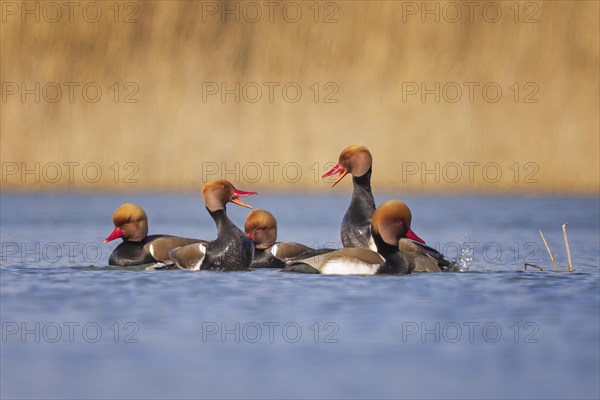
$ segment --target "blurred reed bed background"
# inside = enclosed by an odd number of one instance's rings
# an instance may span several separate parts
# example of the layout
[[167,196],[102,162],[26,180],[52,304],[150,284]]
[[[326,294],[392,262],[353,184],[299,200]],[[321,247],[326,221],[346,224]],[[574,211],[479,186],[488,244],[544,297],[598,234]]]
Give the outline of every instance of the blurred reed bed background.
[[[518,3],[519,15],[509,8],[514,2],[492,2],[503,14],[497,23],[486,21],[481,12],[489,2],[480,2],[470,22],[464,2],[453,2],[462,8],[462,17],[455,23],[448,2],[427,2],[429,7],[447,11],[437,23],[431,14],[422,22],[422,2],[362,1],[315,3],[320,12],[315,23],[314,2],[297,2],[303,15],[295,24],[281,16],[287,2],[278,2],[270,23],[264,2],[257,2],[263,14],[256,23],[219,14],[223,8],[244,10],[248,2],[152,1],[119,3],[120,14],[114,23],[114,2],[98,2],[103,17],[93,24],[82,18],[82,1],[71,22],[64,16],[56,23],[21,16],[21,1],[15,16],[3,1],[1,36],[1,156],[3,165],[2,190],[167,190],[198,191],[203,179],[226,177],[242,188],[271,188],[275,190],[326,190],[329,185],[317,179],[347,144],[365,144],[375,156],[373,184],[382,190],[453,192],[457,191],[599,193],[599,3],[595,1],[543,1]],[[15,165],[32,169],[37,161],[43,167],[49,163],[98,163],[103,173],[99,180],[82,179],[79,166],[71,183],[67,180],[65,166],[57,183],[14,172]],[[34,95],[9,94],[10,82],[33,89],[35,82],[79,82],[71,103],[65,85],[59,102],[34,101]],[[235,102],[234,95],[207,95],[211,82],[232,88],[254,82],[263,88],[261,100]],[[462,99],[453,103],[454,92],[441,93],[439,103],[431,93],[422,102],[421,93],[409,95],[406,90],[424,83],[432,90],[436,82],[462,87]],[[101,100],[91,104],[82,97],[81,87],[92,81],[103,89]],[[491,81],[503,89],[498,102],[485,101],[481,87]],[[298,102],[286,101],[281,90],[287,82],[303,90]],[[484,177],[482,167],[496,162],[502,175],[496,182],[497,168],[491,168]],[[271,103],[264,82],[277,82]],[[464,82],[476,82],[472,104]],[[137,86],[136,104],[122,101]],[[117,81],[120,88],[117,103],[110,87]],[[122,20],[134,10],[136,22],[124,24]],[[517,102],[510,87],[517,81],[520,92]],[[536,86],[535,103],[523,102]],[[531,13],[538,23],[523,22]],[[247,17],[254,18],[254,11],[246,8]],[[422,176],[423,169],[435,170],[439,170]],[[469,164],[474,175],[469,182]],[[411,15],[415,3],[420,10]],[[121,174],[115,177],[114,163]],[[320,95],[315,98],[315,81]]]

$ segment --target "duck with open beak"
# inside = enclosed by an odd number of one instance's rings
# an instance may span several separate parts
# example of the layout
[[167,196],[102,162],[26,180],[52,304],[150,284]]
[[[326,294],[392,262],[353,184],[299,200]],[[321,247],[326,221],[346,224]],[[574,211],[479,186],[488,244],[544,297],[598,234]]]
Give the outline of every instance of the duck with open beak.
[[239,199],[258,193],[250,192],[236,189],[228,180],[214,180],[203,185],[202,194],[207,210],[215,222],[217,229],[217,238],[212,241],[204,241],[172,249],[169,253],[171,259],[178,268],[192,270],[248,271],[254,255],[254,245],[250,238],[229,219],[226,212],[226,204],[230,202],[246,208],[253,208]]
[[[353,191],[350,205],[344,217],[342,224],[342,242],[345,247],[366,247],[374,250],[375,246],[370,233],[370,222],[375,209],[375,203],[370,182],[372,171],[372,156],[370,152],[365,146],[353,145],[343,149],[339,157],[339,162],[329,171],[322,176],[323,178],[339,174],[332,187],[336,186],[349,172],[353,178]],[[426,243],[410,229],[405,236],[420,243]]]
[[[352,145],[342,150],[337,164],[330,170],[322,176],[323,178],[339,174],[332,187],[339,183],[347,174],[352,174],[353,188],[351,201],[342,221],[341,234],[342,244],[346,247],[366,248],[376,251],[377,247],[374,241],[371,229],[371,220],[375,210],[375,203],[371,187],[372,164],[373,158],[370,152],[364,145]],[[426,246],[424,241],[410,228],[405,232],[404,238],[415,242],[420,249],[438,260],[441,265],[448,266],[452,264],[433,248]]]

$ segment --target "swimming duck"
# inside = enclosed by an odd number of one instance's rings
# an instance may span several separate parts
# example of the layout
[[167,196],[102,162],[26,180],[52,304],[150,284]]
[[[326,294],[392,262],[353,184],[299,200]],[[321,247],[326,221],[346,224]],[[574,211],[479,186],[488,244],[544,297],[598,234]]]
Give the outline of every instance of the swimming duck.
[[440,272],[451,264],[439,252],[419,242],[417,242],[408,237],[408,233],[411,232],[410,226],[412,219],[412,214],[409,207],[403,202],[396,200],[391,200],[381,204],[373,215],[371,227],[373,238],[379,254],[388,260],[389,254],[394,255],[397,250],[406,258],[411,272]]
[[[353,189],[351,201],[342,221],[341,234],[343,247],[353,247],[366,248],[376,251],[377,247],[371,232],[371,219],[375,210],[375,203],[370,184],[373,157],[370,152],[364,145],[352,145],[342,150],[338,163],[329,171],[322,176],[323,178],[337,174],[339,175],[332,187],[341,181],[349,172],[352,176],[353,182]],[[405,240],[401,244],[405,249],[417,247],[419,253],[425,253],[438,260],[439,270],[453,270],[453,263],[445,259],[443,255],[434,249],[426,245],[424,241],[409,228],[405,235]],[[415,272],[423,272],[419,266]],[[430,273],[436,269],[428,269]]]
[[122,238],[122,243],[114,250],[109,259],[109,265],[126,266],[132,266],[158,262],[167,263],[171,263],[168,253],[170,249],[196,242],[199,240],[167,235],[152,235],[148,236],[148,220],[145,211],[139,206],[133,203],[125,203],[114,212],[112,220],[115,227],[111,234],[103,242],[107,243],[118,238]]
[[[407,205],[400,201],[394,200],[383,203],[374,213],[370,227],[378,252],[365,248],[345,248],[333,251],[323,256],[321,260],[315,261],[311,258],[293,261],[282,271],[289,272],[315,273],[335,275],[347,275],[356,274],[363,275],[386,274],[410,274],[415,268],[417,263],[431,263],[436,261],[422,260],[420,255],[408,254],[400,249],[399,242],[405,239],[410,227],[411,213]],[[429,257],[425,255],[421,257]]]
[[204,241],[172,249],[169,253],[171,259],[180,269],[200,270],[239,271],[248,270],[252,261],[254,253],[254,243],[228,218],[225,205],[229,202],[245,207],[252,208],[251,206],[241,201],[240,198],[256,194],[256,192],[248,192],[236,189],[228,180],[216,180],[204,184],[202,188],[202,196],[209,214],[215,222],[217,229],[217,238],[212,241]]
[[[349,172],[352,176],[353,182],[353,190],[350,205],[343,218],[341,232],[342,244],[346,247],[360,247],[376,250],[370,230],[372,216],[375,210],[375,203],[370,184],[372,172],[372,155],[366,147],[361,145],[352,145],[342,150],[338,163],[329,171],[322,176],[323,178],[337,174],[339,175],[332,187],[341,181]],[[410,229],[406,237],[422,243],[426,243]]]
[[291,242],[277,242],[277,222],[274,216],[270,212],[263,210],[252,210],[245,220],[244,229],[249,238],[253,241],[255,248],[254,258],[250,268],[285,268],[286,262],[298,258],[315,257],[330,252],[334,249],[314,249],[299,243]]

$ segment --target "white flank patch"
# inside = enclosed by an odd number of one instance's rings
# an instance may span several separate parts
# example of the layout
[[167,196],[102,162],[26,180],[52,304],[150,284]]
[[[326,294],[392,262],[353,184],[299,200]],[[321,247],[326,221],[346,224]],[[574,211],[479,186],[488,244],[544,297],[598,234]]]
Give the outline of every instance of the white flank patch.
[[378,252],[376,245],[372,236],[371,235],[369,242],[369,249],[373,251]]
[[278,244],[276,244],[272,246],[270,250],[271,254],[275,257],[277,257],[277,252]]
[[200,270],[202,263],[206,255],[206,248],[203,244],[199,244],[198,247],[199,251],[202,255],[202,257],[189,269],[195,271],[196,271]]
[[153,243],[152,242],[149,246],[149,251],[152,257],[156,259],[156,257],[154,253]]
[[333,260],[329,260],[323,263],[320,267],[321,274],[338,275],[375,275],[381,265],[382,264],[373,264],[355,259],[335,259]]

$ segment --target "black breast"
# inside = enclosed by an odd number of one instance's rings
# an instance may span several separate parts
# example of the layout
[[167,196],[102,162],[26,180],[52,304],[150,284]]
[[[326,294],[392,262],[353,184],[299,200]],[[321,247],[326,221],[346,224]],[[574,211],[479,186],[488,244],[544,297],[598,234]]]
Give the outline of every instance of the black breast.
[[342,243],[344,247],[369,248],[371,236],[370,221],[357,220],[351,215],[349,210],[344,217],[342,224],[341,235]]
[[143,240],[138,242],[124,241],[114,250],[109,259],[109,265],[126,266],[135,266],[145,264],[158,262],[151,255],[145,245],[160,236],[156,235],[154,236],[150,236]]
[[254,243],[234,224],[228,218],[224,209],[212,212],[208,211],[215,222],[218,230],[217,239],[208,243],[207,251],[201,269],[205,269],[223,271],[248,271],[254,256]]
[[266,249],[255,249],[254,258],[249,268],[285,268],[285,262],[273,256],[271,252],[271,248]]
[[350,247],[369,248],[371,239],[371,230],[370,228],[372,216],[375,210],[375,204],[370,184],[371,169],[368,173],[361,177],[353,177],[353,189],[351,202],[342,222],[341,237],[344,247]]
[[202,269],[206,269],[222,271],[244,271],[248,270],[252,262],[254,251],[254,244],[247,236],[240,231],[241,235],[236,235],[232,237],[217,238],[216,240],[209,243],[206,256],[202,264]]

